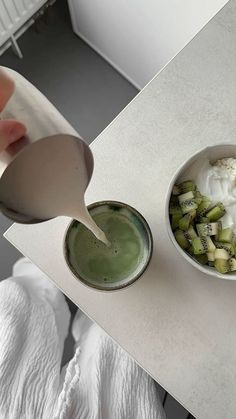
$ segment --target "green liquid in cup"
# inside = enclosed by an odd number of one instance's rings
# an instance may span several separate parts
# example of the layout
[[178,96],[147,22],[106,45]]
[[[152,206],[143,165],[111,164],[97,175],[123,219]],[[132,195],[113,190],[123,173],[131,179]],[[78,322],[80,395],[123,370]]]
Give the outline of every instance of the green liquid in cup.
[[102,204],[90,209],[90,214],[96,223],[104,232],[111,245],[110,248],[101,242],[83,225],[76,221],[72,223],[67,233],[66,240],[66,256],[69,264],[74,273],[84,282],[92,286],[102,289],[111,289],[123,287],[134,281],[140,274],[143,270],[149,256],[150,250],[148,245],[150,237],[147,233],[147,226],[143,224],[144,220],[136,211],[131,208],[118,203],[114,204]]

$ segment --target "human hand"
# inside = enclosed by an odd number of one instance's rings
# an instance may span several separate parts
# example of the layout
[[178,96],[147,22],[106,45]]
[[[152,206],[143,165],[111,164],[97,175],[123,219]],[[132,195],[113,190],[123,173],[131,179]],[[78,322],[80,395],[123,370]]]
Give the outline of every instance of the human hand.
[[[12,143],[18,140],[25,135],[26,131],[26,127],[22,123],[15,120],[9,120],[0,120],[0,153],[5,149]],[[1,69],[0,71],[0,112],[3,110],[14,91],[14,84],[13,80],[8,77]]]

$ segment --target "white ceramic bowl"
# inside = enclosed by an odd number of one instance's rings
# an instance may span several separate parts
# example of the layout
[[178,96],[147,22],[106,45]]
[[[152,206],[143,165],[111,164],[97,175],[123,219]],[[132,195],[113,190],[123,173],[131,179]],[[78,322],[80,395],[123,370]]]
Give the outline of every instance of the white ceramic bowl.
[[223,158],[232,157],[236,158],[236,144],[217,144],[219,145],[210,146],[200,150],[193,155],[186,161],[182,164],[173,177],[169,185],[166,199],[165,214],[167,228],[169,236],[171,240],[175,247],[182,256],[193,266],[199,270],[209,275],[220,278],[230,280],[236,280],[236,272],[225,274],[218,273],[215,268],[200,264],[181,248],[177,242],[171,228],[169,213],[169,203],[171,194],[174,184],[179,183],[185,180],[192,179],[194,180],[198,164],[205,158],[208,158],[211,163],[213,163],[217,160]]

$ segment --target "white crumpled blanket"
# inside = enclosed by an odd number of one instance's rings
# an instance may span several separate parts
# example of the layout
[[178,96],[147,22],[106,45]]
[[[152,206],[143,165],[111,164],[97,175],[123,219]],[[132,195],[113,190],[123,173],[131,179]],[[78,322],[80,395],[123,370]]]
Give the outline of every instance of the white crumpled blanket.
[[70,313],[63,294],[57,289],[39,269],[26,259],[22,259],[15,264],[12,277],[0,283],[0,418],[7,419],[145,419],[166,419],[153,380],[129,357],[127,353],[111,340],[100,327],[92,323],[79,309],[73,322],[72,330],[76,343],[74,356],[67,366],[61,370],[61,363],[65,339],[68,333],[70,318]]

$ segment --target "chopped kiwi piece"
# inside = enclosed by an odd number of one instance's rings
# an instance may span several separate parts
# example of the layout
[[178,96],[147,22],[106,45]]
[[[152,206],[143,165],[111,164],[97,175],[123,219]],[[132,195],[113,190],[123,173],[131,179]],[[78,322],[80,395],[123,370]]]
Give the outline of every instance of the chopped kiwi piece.
[[197,205],[199,206],[203,199],[203,197],[199,191],[197,189],[194,193],[194,199]]
[[208,261],[207,255],[205,254],[195,255],[194,252],[193,248],[191,245],[187,250],[187,251],[195,260],[201,264],[205,265]]
[[192,244],[195,256],[196,255],[203,254],[208,252],[212,252],[215,251],[215,246],[210,237],[206,236],[207,237],[198,237],[194,239],[193,238]]
[[194,253],[192,245],[187,249],[187,251],[192,257],[194,254]]
[[177,196],[173,196],[172,194],[170,201],[169,210],[169,214],[173,215],[178,214],[180,214],[182,217],[182,211],[180,206],[179,203]]
[[187,192],[194,191],[196,190],[196,186],[194,182],[190,180],[188,180],[174,186],[173,190],[178,191],[178,194],[182,194]]
[[180,191],[180,193],[184,193],[192,191],[195,191],[196,189],[196,184],[191,180],[185,180],[185,181],[179,184],[178,187]]
[[181,193],[183,193],[191,191],[195,191],[196,189],[196,185],[192,180],[188,180],[183,182],[179,185],[179,187],[181,191]]
[[179,221],[182,217],[182,213],[177,214],[179,213],[175,214],[173,214],[171,220],[171,224],[172,230],[177,230],[175,229],[179,228]]
[[201,193],[197,188],[194,192],[195,199],[197,197],[201,197],[199,198],[203,199],[203,195]]
[[198,255],[194,255],[194,257],[198,263],[203,264],[201,265],[206,265],[208,263],[208,259],[206,254],[202,254]]
[[183,214],[190,212],[197,209],[197,205],[194,199],[194,195],[192,191],[185,193],[178,196],[179,203]]
[[207,236],[216,235],[218,231],[218,223],[216,222],[214,223],[206,223],[196,224],[196,228],[199,235],[200,236]]
[[216,249],[216,247],[214,243],[210,237],[208,236],[207,235],[206,240],[207,240],[208,252],[214,252]]
[[218,203],[206,213],[206,216],[211,222],[219,220],[225,213],[226,212],[224,206],[220,201],[219,203]]
[[196,221],[197,223],[201,223],[205,224],[209,223],[209,221],[207,217],[203,216],[196,215],[198,216],[196,216]]
[[188,201],[194,198],[194,195],[192,191],[185,193],[178,196],[178,199],[180,204],[184,202]]
[[197,205],[198,207],[202,201],[202,198],[200,197],[195,197],[194,200]]
[[180,205],[183,213],[184,213],[184,214],[192,211],[197,209],[197,205],[195,201],[193,200],[195,199],[192,199],[188,201],[185,201]]
[[226,243],[215,241],[214,243],[216,247],[216,248],[220,249],[224,249],[228,252],[231,257],[235,255],[235,251],[234,246],[230,243]]
[[216,236],[215,234],[215,239],[216,241],[220,241],[219,238],[219,236],[222,230],[222,222],[218,220],[217,222],[218,224],[218,230]]
[[188,229],[191,223],[191,218],[190,213],[186,214],[179,220],[179,229],[183,230],[184,231]]
[[215,258],[215,252],[207,252],[208,263],[209,262],[214,262]]
[[188,230],[184,232],[185,237],[190,241],[191,241],[198,236],[197,235],[197,234],[192,225],[191,224]]
[[189,247],[189,243],[182,230],[178,230],[174,233],[176,240],[182,249],[187,249]]
[[196,211],[194,210],[193,210],[183,216],[179,221],[179,229],[186,231],[189,227],[196,215]]
[[229,262],[229,268],[231,272],[234,271],[236,271],[236,259],[234,258],[230,258],[228,262]]
[[180,206],[173,203],[170,203],[169,211],[170,215],[174,215],[177,214],[181,215],[182,218],[183,214]]
[[202,254],[207,253],[208,249],[207,242],[206,238],[202,238],[198,237],[194,239],[193,239],[192,243],[193,249],[195,255],[199,255]]
[[223,229],[219,232],[218,239],[220,242],[229,243],[232,241],[233,232],[231,228],[225,228]]
[[178,195],[181,193],[178,187],[178,185],[174,185],[172,190],[172,194],[177,196]]
[[231,241],[233,245],[234,244],[235,246],[236,242],[236,234],[234,233],[233,233]]
[[210,208],[212,204],[211,200],[204,196],[202,196],[202,200],[200,204],[198,205],[197,212],[198,216],[204,216],[209,208]]
[[230,268],[229,267],[229,262],[227,260],[223,259],[216,259],[214,263],[214,267],[215,267],[217,271],[223,274],[229,272]]
[[230,256],[228,252],[224,249],[216,249],[214,254],[215,260],[218,259],[224,259],[226,260],[230,259]]

